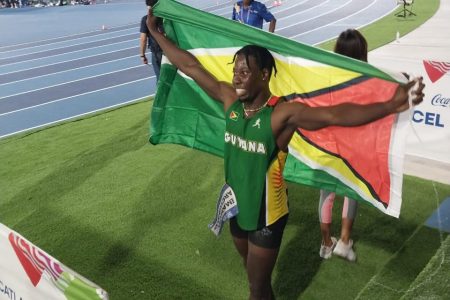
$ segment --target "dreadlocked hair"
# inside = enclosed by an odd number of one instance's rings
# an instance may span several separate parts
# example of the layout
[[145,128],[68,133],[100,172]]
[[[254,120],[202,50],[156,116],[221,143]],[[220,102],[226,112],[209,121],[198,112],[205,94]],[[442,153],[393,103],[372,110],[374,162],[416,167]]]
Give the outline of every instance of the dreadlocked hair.
[[234,63],[238,55],[244,55],[246,59],[247,65],[249,65],[249,57],[252,56],[254,57],[259,70],[267,69],[269,72],[269,79],[272,74],[272,70],[274,70],[274,77],[277,73],[277,70],[274,57],[272,55],[266,48],[254,45],[247,45],[242,48],[236,52],[231,63]]

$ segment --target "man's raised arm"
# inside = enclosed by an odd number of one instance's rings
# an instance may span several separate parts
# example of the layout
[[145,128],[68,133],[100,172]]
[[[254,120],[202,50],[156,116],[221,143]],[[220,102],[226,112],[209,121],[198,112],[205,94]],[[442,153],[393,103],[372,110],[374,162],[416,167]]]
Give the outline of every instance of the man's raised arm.
[[[347,103],[326,107],[310,107],[304,104],[293,102],[284,103],[276,109],[276,116],[283,128],[294,130],[299,127],[309,130],[317,130],[329,126],[346,126],[346,127],[363,125],[379,119],[391,114],[403,112],[409,108],[408,97],[408,92],[412,91],[413,103],[411,104],[416,105],[422,102],[424,96],[423,92],[424,86],[421,78],[416,81],[411,81],[405,85],[400,85],[396,90],[394,94],[389,101],[363,105]],[[417,89],[412,87],[418,83]]]
[[151,35],[152,35],[163,51],[164,54],[170,61],[174,65],[185,74],[190,77],[212,98],[220,102],[224,103],[226,108],[238,98],[233,87],[228,83],[218,81],[209,71],[205,69],[197,59],[197,58],[187,51],[179,48],[162,33],[158,31],[156,23],[157,18],[153,15],[151,7],[147,17],[147,26]]

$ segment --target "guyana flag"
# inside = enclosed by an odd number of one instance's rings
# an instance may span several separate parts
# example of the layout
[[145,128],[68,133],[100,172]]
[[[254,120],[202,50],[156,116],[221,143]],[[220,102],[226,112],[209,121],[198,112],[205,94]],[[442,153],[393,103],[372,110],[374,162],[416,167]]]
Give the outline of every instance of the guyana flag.
[[[289,101],[301,102],[311,106],[328,106],[345,102],[364,103],[382,102],[390,99],[399,84],[393,76],[368,64],[306,45],[230,20],[200,11],[172,0],[161,0],[154,8],[154,15],[164,18],[164,26],[167,36],[181,48],[190,51],[218,80],[231,82],[233,65],[231,61],[235,52],[245,45],[254,44],[268,48],[275,57],[278,73],[270,82],[270,89],[274,95],[283,96]],[[297,130],[289,144],[289,154],[284,175],[287,180],[331,191],[371,204],[387,214],[398,217],[400,212],[404,147],[409,117],[407,112],[399,115],[392,115],[366,125],[357,127],[329,127],[318,131]],[[222,105],[208,97],[191,78],[180,72],[167,60],[163,61],[160,78],[151,116],[151,144],[172,143],[181,144],[221,156],[223,152],[225,123]]]

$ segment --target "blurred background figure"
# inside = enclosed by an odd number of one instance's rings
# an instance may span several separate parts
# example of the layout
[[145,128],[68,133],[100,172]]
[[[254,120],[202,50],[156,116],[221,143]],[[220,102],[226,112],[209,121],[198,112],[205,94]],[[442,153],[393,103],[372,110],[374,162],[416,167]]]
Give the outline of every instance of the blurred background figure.
[[[358,205],[356,200],[344,196],[344,203],[342,213],[341,235],[339,241],[331,235],[332,210],[335,197],[335,193],[321,190],[320,195],[319,207],[318,208],[320,225],[322,237],[322,241],[319,253],[320,257],[327,259],[334,254],[344,258],[350,261],[356,261],[356,256],[353,247],[353,241],[350,237]],[[335,45],[334,52],[343,55],[359,60],[367,62],[367,58],[368,48],[366,40],[360,32],[354,29],[348,29],[340,34]]]
[[262,3],[257,1],[251,0],[241,0],[234,4],[232,15],[232,19],[248,25],[256,27],[262,29],[263,25],[263,21],[269,22],[269,32],[274,32],[276,24],[276,20],[272,13],[269,12],[266,6]]
[[[148,60],[146,54],[147,47],[151,52],[151,63],[158,82],[159,80],[160,71],[162,56],[162,51],[157,42],[153,38],[150,34],[146,24],[147,15],[142,17],[140,27],[140,56],[144,64],[148,64]],[[157,2],[157,0],[146,0],[147,7],[154,6]],[[160,32],[164,32],[161,19],[158,19],[158,28]]]

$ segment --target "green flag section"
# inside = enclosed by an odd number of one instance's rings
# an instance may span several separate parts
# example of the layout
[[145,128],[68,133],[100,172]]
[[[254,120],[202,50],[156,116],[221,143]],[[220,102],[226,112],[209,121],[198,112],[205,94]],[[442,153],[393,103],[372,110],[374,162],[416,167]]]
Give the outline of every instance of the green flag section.
[[1,254],[0,258],[1,294],[4,299],[63,300],[108,300],[108,295],[104,290],[59,262],[41,249],[37,247],[17,233],[0,223],[0,250]]
[[[389,100],[398,85],[394,77],[368,64],[293,41],[271,33],[217,16],[200,11],[172,0],[163,0],[154,7],[154,14],[163,18],[166,35],[181,48],[190,51],[218,80],[232,82],[233,54],[243,46],[253,44],[269,48],[275,59],[278,71],[270,80],[270,89],[274,95],[283,96],[289,101],[301,102],[311,106],[327,106],[347,102],[364,104]],[[312,132],[298,129],[289,145],[289,155],[284,174],[287,180],[333,191],[372,204],[388,215],[399,216],[401,204],[402,174],[405,136],[408,125],[408,113],[396,116],[389,116],[367,125],[353,128],[332,127]],[[160,79],[153,107],[150,129],[151,133],[150,142],[154,144],[163,143],[177,143],[222,156],[223,150],[225,121],[222,105],[208,97],[193,80],[177,70],[169,61],[163,59]]]

